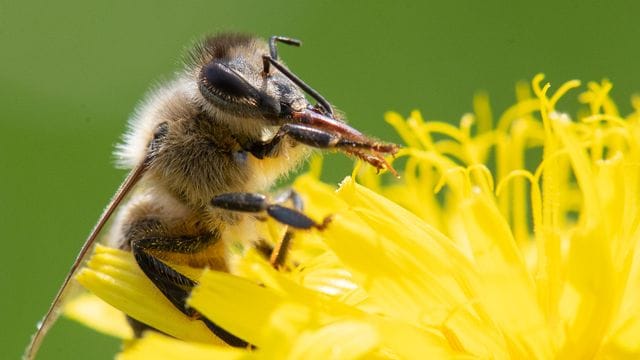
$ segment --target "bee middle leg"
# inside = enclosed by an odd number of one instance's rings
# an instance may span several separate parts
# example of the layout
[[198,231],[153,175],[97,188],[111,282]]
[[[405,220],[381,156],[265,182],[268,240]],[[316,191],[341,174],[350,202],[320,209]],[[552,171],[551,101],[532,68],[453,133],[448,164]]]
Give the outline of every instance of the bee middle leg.
[[266,212],[266,214],[283,224],[299,229],[307,230],[313,228],[321,230],[325,228],[330,220],[329,216],[321,223],[317,223],[299,210],[286,207],[277,202],[272,202],[263,194],[243,192],[236,192],[234,193],[227,193],[215,196],[211,201],[212,206],[232,211],[252,213],[261,213]]
[[[275,244],[275,246],[271,252],[269,258],[270,262],[274,268],[281,268],[284,264],[293,239],[294,233],[292,229],[288,225],[283,238]],[[277,197],[275,201],[280,204],[289,201],[295,210],[302,212],[304,207],[303,201],[299,194],[294,189],[288,189]]]
[[[293,190],[289,190],[285,192],[274,201],[269,201],[267,197],[263,194],[239,192],[235,193],[227,193],[216,196],[211,200],[211,204],[215,207],[221,208],[226,210],[253,213],[265,213],[277,221],[292,228],[307,230],[313,228],[321,230],[325,228],[330,221],[330,217],[326,217],[321,223],[317,223],[302,212],[303,205],[302,200],[298,194]],[[270,261],[272,265],[277,268],[281,267],[284,263],[293,237],[293,232],[288,228],[282,240],[277,243],[270,255]],[[291,200],[294,208],[285,207],[281,204]]]
[[[242,347],[247,347],[248,343],[232,334],[200,314],[194,309],[187,306],[186,301],[197,282],[186,277],[169,266],[158,257],[163,253],[182,254],[189,254],[196,253],[218,241],[219,235],[215,233],[206,234],[195,236],[169,236],[161,231],[162,227],[158,222],[151,220],[146,220],[132,226],[127,236],[130,248],[139,267],[152,282],[174,306],[188,317],[201,320],[217,336],[231,346]],[[147,327],[139,322],[130,320],[135,331],[139,332]]]

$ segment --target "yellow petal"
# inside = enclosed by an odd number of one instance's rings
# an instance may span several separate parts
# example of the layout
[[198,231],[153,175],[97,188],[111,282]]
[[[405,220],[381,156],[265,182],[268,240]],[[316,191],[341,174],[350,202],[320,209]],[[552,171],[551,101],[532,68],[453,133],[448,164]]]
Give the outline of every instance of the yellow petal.
[[143,359],[166,360],[181,360],[185,359],[194,360],[208,360],[212,359],[221,360],[233,360],[248,359],[252,358],[250,352],[239,349],[191,342],[187,342],[173,338],[154,332],[147,332],[142,338],[127,345],[124,351],[117,355],[116,360],[138,360]]
[[108,303],[136,319],[170,335],[185,340],[209,343],[221,343],[201,321],[191,320],[175,308],[142,272],[137,265],[131,253],[98,245],[95,252],[85,268],[77,275],[78,282],[90,291]]
[[364,355],[373,351],[378,345],[379,339],[379,335],[373,325],[366,322],[349,320],[332,323],[315,331],[302,333],[294,346],[291,350],[290,358],[297,359],[321,360],[328,359],[357,359]]
[[224,329],[256,346],[261,347],[265,346],[262,330],[258,324],[265,324],[271,312],[283,301],[282,296],[272,290],[264,288],[247,280],[225,273],[208,270],[203,273],[200,279],[200,283],[193,291],[188,301],[189,305],[195,308]]
[[[436,353],[441,354],[449,352],[446,339],[435,332],[369,314],[358,309],[343,304],[331,298],[301,287],[272,270],[270,282],[274,281],[279,284],[278,289],[271,289],[228,274],[212,271],[205,271],[200,279],[201,283],[192,293],[189,303],[225,329],[257,346],[260,352],[272,354],[272,359],[290,353],[295,347],[301,352],[305,344],[299,344],[301,334],[311,329],[319,329],[345,320],[365,321],[372,325],[380,335],[379,350],[387,353],[400,354],[416,353],[423,354]],[[342,336],[346,347],[350,347],[347,337]],[[271,270],[263,269],[259,273],[266,273]]]
[[73,299],[66,304],[63,309],[64,315],[87,326],[105,334],[127,340],[133,338],[133,332],[125,317],[124,313],[112,306],[108,304],[93,294],[85,293]]

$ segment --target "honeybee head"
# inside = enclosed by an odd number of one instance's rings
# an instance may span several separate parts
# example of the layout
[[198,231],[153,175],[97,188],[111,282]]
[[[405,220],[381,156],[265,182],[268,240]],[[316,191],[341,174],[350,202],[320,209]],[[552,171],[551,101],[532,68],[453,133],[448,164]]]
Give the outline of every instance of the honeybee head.
[[[206,102],[214,109],[240,118],[263,120],[270,124],[277,125],[289,121],[293,112],[302,111],[310,105],[304,95],[304,91],[288,76],[289,72],[284,65],[273,58],[275,51],[275,40],[268,43],[256,37],[239,34],[223,34],[205,39],[195,47],[191,55],[193,72],[198,83],[198,90]],[[276,60],[278,68],[270,65]]]

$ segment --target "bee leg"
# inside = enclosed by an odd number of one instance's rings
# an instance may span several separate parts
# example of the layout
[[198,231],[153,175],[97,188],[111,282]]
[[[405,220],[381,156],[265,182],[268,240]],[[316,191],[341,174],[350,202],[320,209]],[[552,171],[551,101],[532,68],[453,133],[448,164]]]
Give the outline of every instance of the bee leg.
[[346,138],[336,133],[298,124],[285,124],[280,128],[279,132],[282,132],[299,142],[315,148],[326,149],[346,149],[361,148],[368,149],[372,148],[372,144],[357,141]]
[[[277,269],[282,267],[284,264],[294,236],[294,232],[288,226],[283,237],[275,246],[270,253],[269,260],[272,266]],[[294,189],[288,189],[276,198],[276,203],[283,203],[290,201],[294,209],[302,213],[304,206],[303,201],[299,194]]]
[[[186,277],[169,266],[153,254],[162,252],[187,254],[195,252],[211,244],[212,241],[218,241],[215,233],[192,237],[172,237],[155,234],[144,228],[138,228],[134,232],[130,231],[130,235],[133,233],[137,235],[130,239],[130,247],[136,261],[143,272],[175,307],[190,318],[199,319],[218,337],[231,346],[240,347],[247,347],[248,343],[225,330],[200,314],[194,309],[187,306],[186,301],[192,290],[198,283]],[[140,331],[145,329],[137,329],[134,325],[134,331]]]
[[[298,129],[298,125],[284,124],[272,138],[266,141],[262,141],[250,142],[242,144],[243,150],[250,152],[255,158],[262,159],[266,157],[273,157],[278,155],[278,150],[282,140],[287,135],[291,135],[296,140],[307,145],[318,148],[325,148],[330,147],[329,140],[327,139],[320,139],[318,133],[321,132],[330,136],[332,135],[319,130],[311,129],[307,127],[299,127],[302,129]],[[311,131],[303,131],[308,128]]]
[[242,144],[242,149],[251,153],[255,157],[259,159],[263,159],[266,157],[273,157],[277,155],[279,146],[283,137],[278,132],[273,138],[267,141],[262,141],[250,142]]
[[247,151],[259,159],[277,156],[279,147],[283,138],[288,136],[300,143],[316,148],[325,149],[338,148],[342,148],[350,150],[357,148],[371,148],[371,144],[362,143],[344,138],[338,134],[323,130],[299,124],[283,124],[272,138],[266,141],[259,141],[242,143],[243,150]]
[[304,202],[300,195],[293,189],[289,188],[281,193],[275,198],[275,202],[281,204],[290,201],[293,206],[293,208],[299,211],[303,211],[304,206]]
[[329,216],[321,223],[317,223],[300,211],[286,207],[277,203],[273,203],[268,201],[265,195],[254,193],[236,192],[238,193],[227,193],[215,196],[211,201],[212,206],[232,211],[252,213],[260,213],[265,212],[271,217],[283,224],[298,229],[307,230],[313,228],[321,230],[325,228],[330,220]]
[[[302,212],[302,201],[298,194],[291,190],[275,202],[269,202],[265,196],[261,194],[251,193],[229,193],[218,195],[212,199],[211,204],[216,207],[232,211],[255,213],[260,213],[265,212],[271,217],[283,224],[295,229],[300,229],[307,230],[313,228],[321,230],[327,226],[331,217],[326,217],[322,223],[317,223]],[[288,228],[283,238],[271,252],[270,261],[274,267],[279,267],[283,265],[294,233]],[[295,208],[292,209],[279,204],[290,200]]]
[[286,135],[298,142],[315,148],[326,149],[339,149],[351,153],[356,153],[359,149],[374,150],[378,144],[360,142],[340,136],[339,134],[299,124],[283,124],[274,137],[267,141],[261,141],[243,144],[243,149],[249,152],[259,159],[276,156],[278,152],[278,146]]

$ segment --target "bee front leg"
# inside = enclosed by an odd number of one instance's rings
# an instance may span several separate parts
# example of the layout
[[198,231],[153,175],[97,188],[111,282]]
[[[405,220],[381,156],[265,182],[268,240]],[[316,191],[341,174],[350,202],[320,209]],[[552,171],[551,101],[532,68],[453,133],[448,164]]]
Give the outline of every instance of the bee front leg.
[[265,141],[250,142],[243,145],[243,149],[249,152],[259,159],[266,157],[277,155],[277,149],[283,138],[288,136],[297,142],[319,149],[337,149],[358,156],[364,151],[389,152],[391,148],[389,145],[385,144],[367,141],[363,141],[344,136],[338,133],[301,124],[283,124],[271,140]]
[[344,136],[338,133],[308,126],[300,124],[286,124],[281,127],[278,133],[285,134],[296,141],[312,147],[323,149],[335,149],[358,158],[374,166],[377,170],[386,169],[398,177],[398,174],[384,158],[381,154],[395,154],[397,151],[397,146],[393,144],[388,144],[371,141],[367,139],[360,139],[348,134]]
[[[197,282],[186,277],[169,266],[158,257],[161,253],[185,254],[196,253],[218,241],[217,234],[205,234],[198,236],[182,236],[176,237],[163,234],[161,225],[151,220],[146,220],[133,225],[128,233],[130,248],[139,267],[152,282],[175,307],[187,316],[194,319],[200,319],[218,337],[231,346],[240,347],[248,347],[247,342],[235,336],[200,314],[194,309],[187,306],[186,301]],[[146,325],[133,321],[134,330],[144,329]]]
[[262,141],[246,142],[242,144],[242,149],[250,153],[255,157],[259,159],[263,159],[266,157],[272,157],[277,156],[279,146],[280,146],[283,135],[278,132],[274,137],[267,141]]
[[270,157],[277,156],[279,147],[284,137],[288,136],[295,141],[315,148],[324,149],[341,149],[348,152],[354,149],[360,149],[375,150],[378,144],[361,142],[352,139],[346,138],[336,133],[299,124],[285,124],[280,127],[278,131],[270,140],[264,141],[245,142],[242,145],[243,150],[247,151],[259,159]]

